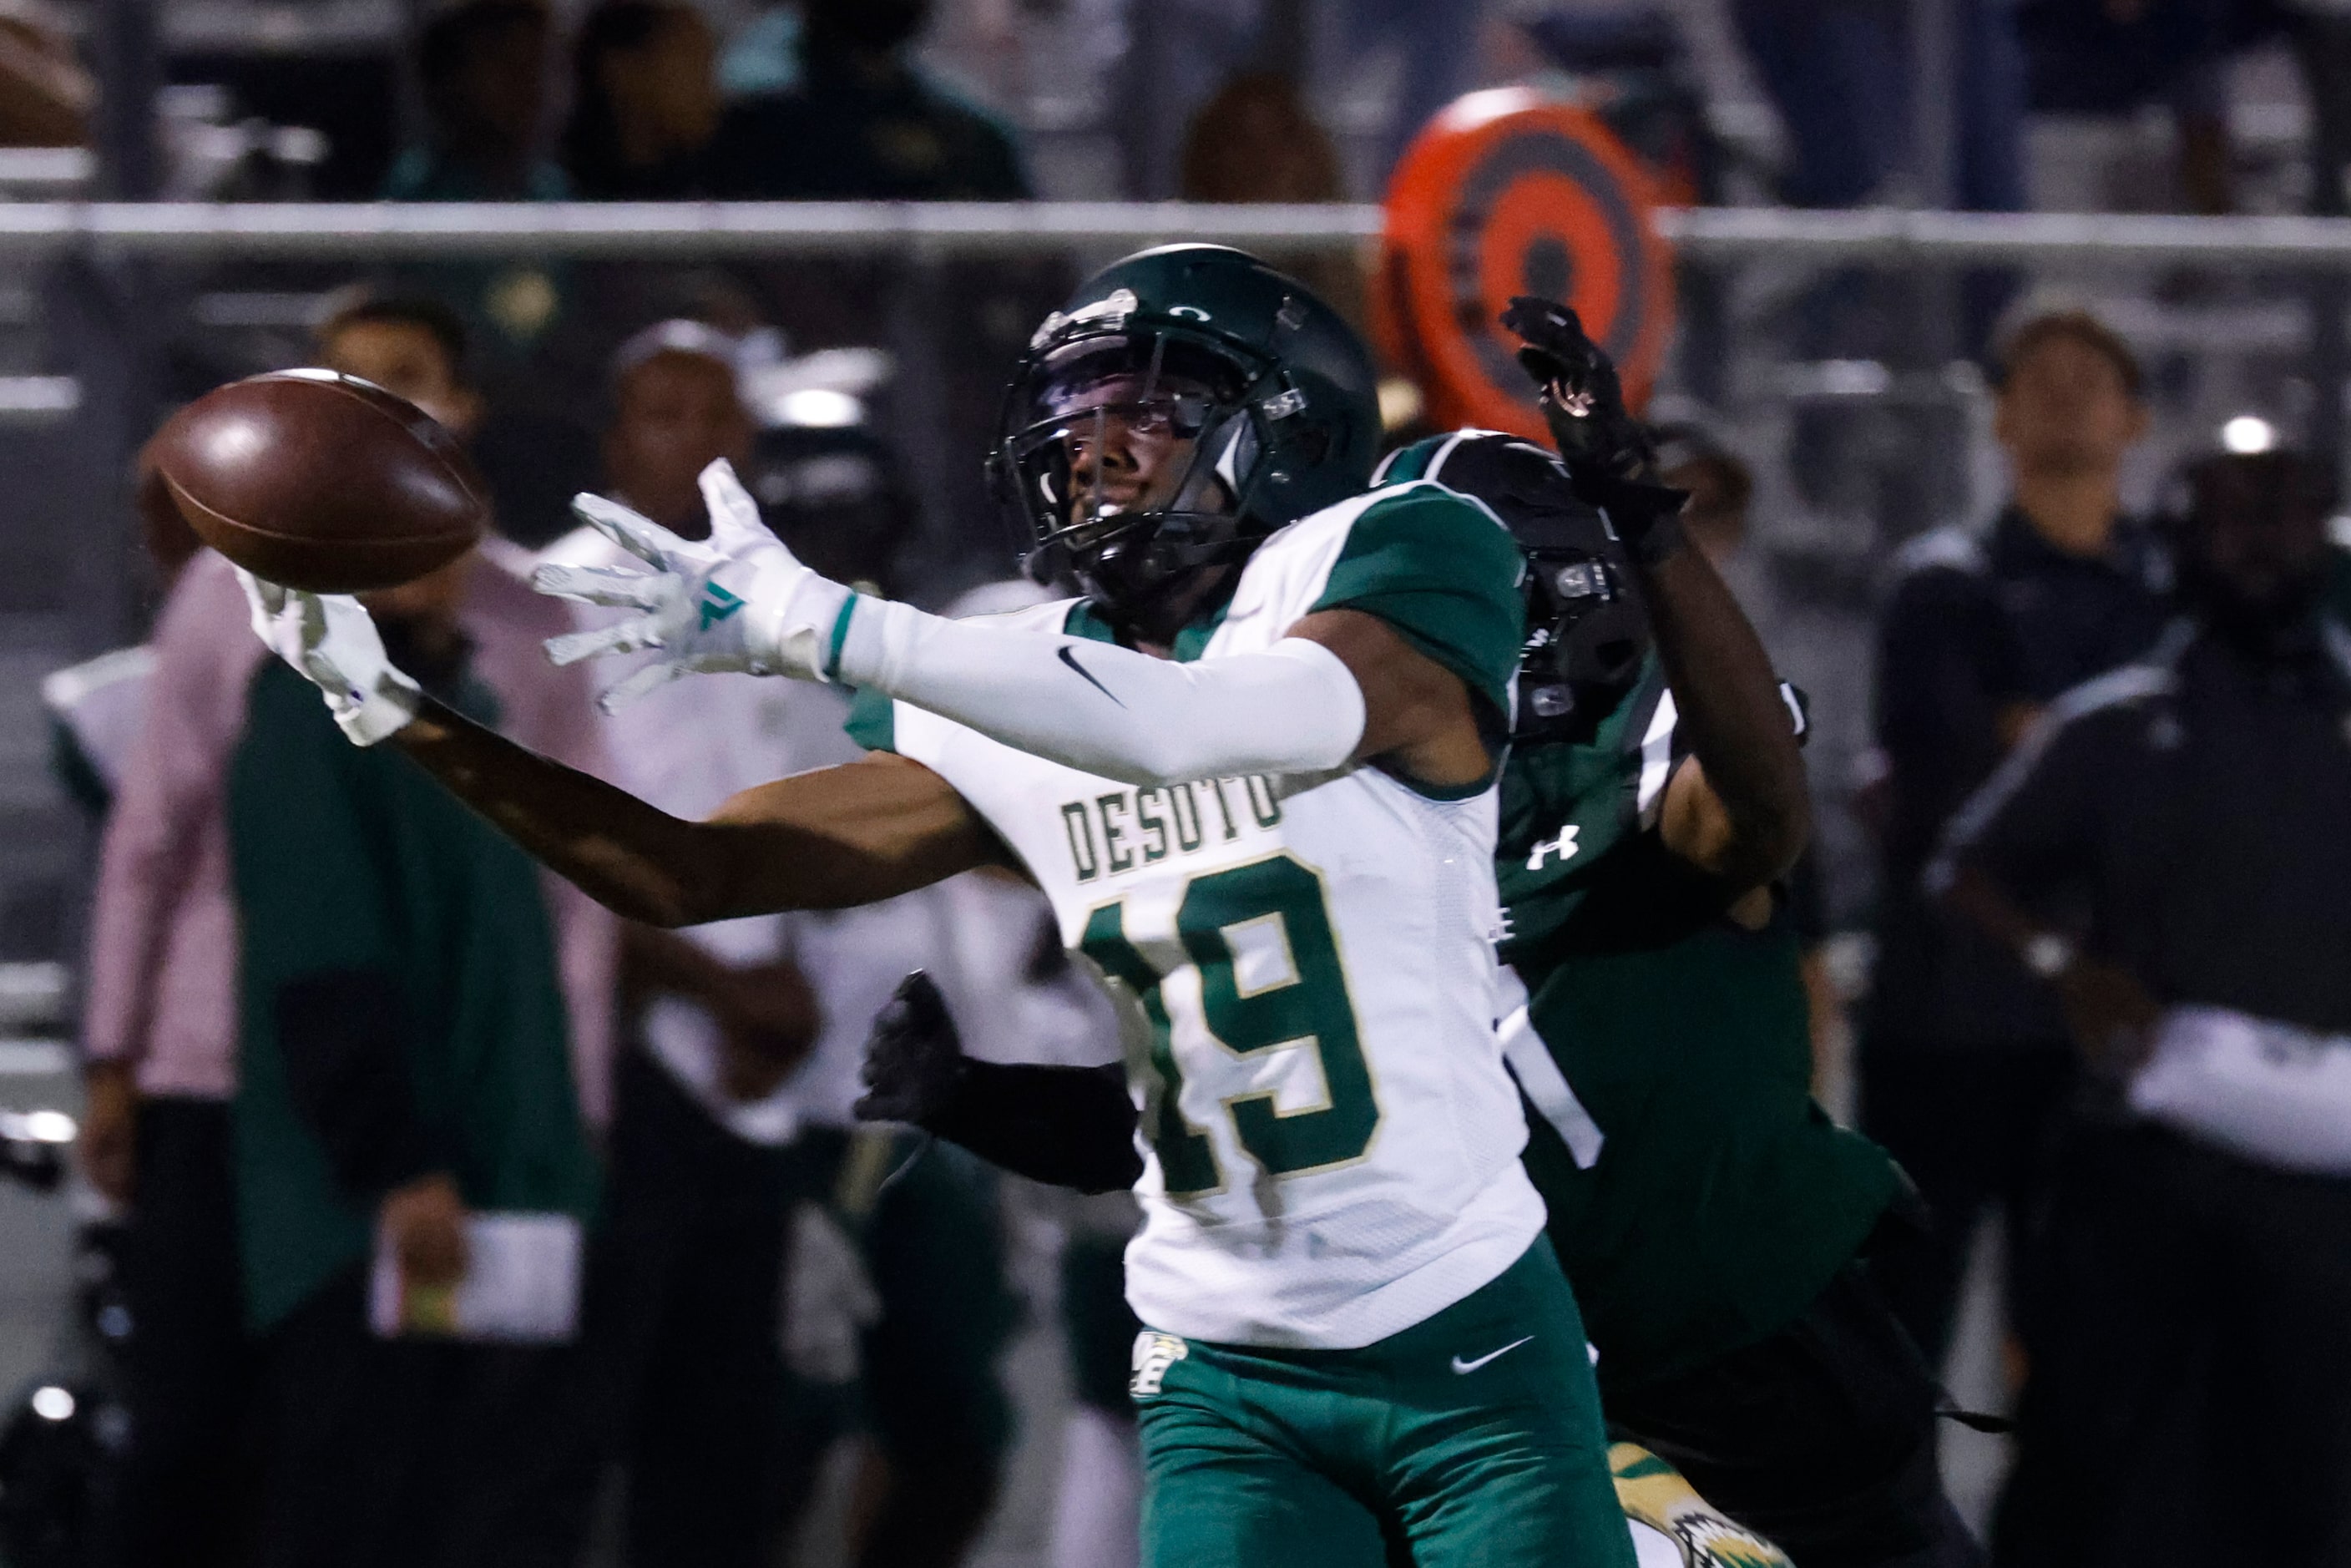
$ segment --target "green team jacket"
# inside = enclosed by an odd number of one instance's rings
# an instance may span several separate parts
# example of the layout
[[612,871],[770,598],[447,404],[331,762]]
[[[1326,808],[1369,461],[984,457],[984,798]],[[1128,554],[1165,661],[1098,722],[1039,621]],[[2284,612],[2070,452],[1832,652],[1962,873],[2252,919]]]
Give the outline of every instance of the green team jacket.
[[[593,1213],[601,1177],[579,1112],[550,923],[532,862],[392,747],[358,748],[344,739],[308,683],[273,658],[256,674],[228,779],[227,807],[233,882],[240,924],[238,1087],[233,1108],[240,1249],[248,1326],[263,1333],[370,1252],[373,1206],[339,1186],[319,1138],[295,1108],[278,1035],[277,1001],[287,984],[325,972],[371,970],[394,977],[413,1036],[406,1050],[415,1111],[432,1151],[474,1207]],[[478,716],[490,705],[476,686],[464,705]]]
[[1761,931],[1747,931],[1719,914],[1719,891],[1665,849],[1653,819],[1671,768],[1680,761],[1665,680],[1653,654],[1639,682],[1585,743],[1519,747],[1505,768],[1497,866],[1507,925],[1501,954],[1528,988],[1530,1022],[1604,1139],[1593,1166],[1580,1169],[1561,1135],[1531,1107],[1526,1165],[1550,1208],[1549,1232],[1582,1306],[1604,1385],[1625,1387],[1676,1373],[1767,1336],[1796,1318],[1856,1251],[1903,1183],[1896,1167],[1876,1145],[1835,1126],[1810,1097],[1810,1043],[1798,940],[1783,907]]

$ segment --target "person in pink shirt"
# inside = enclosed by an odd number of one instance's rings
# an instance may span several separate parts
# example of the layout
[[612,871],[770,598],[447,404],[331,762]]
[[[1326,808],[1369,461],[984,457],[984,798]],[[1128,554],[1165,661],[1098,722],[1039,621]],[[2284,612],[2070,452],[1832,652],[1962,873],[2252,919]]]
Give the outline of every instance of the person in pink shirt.
[[[205,551],[182,570],[155,628],[138,732],[119,773],[102,848],[89,949],[83,1026],[89,1094],[82,1155],[90,1184],[127,1211],[125,1276],[135,1327],[128,1358],[132,1436],[120,1486],[121,1556],[128,1562],[230,1562],[256,1500],[237,1469],[256,1358],[240,1253],[235,1113],[243,1029],[240,937],[228,780],[264,655],[248,631],[249,610],[228,562]],[[397,591],[381,609],[454,625],[469,674],[496,699],[503,729],[583,768],[601,765],[586,679],[546,664],[538,643],[568,624],[564,612],[529,591],[498,545],[490,544],[433,585]],[[364,298],[330,318],[317,338],[320,361],[399,392],[463,434],[480,413],[462,373],[462,336],[433,308]],[[581,1123],[594,1128],[607,1120],[617,923],[567,883],[541,875]],[[381,1194],[375,1222],[415,1284],[450,1280],[464,1268],[465,1207],[449,1174],[429,1169]]]

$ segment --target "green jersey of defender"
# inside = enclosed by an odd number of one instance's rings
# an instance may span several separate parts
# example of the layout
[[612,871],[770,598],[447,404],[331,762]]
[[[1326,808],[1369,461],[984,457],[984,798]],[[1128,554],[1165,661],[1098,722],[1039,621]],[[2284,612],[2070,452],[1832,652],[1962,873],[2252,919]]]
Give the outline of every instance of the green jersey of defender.
[[[1902,1181],[1877,1146],[1835,1125],[1810,1095],[1810,1029],[1796,931],[1782,897],[1761,929],[1746,928],[1722,909],[1721,888],[1664,847],[1656,821],[1667,779],[1682,762],[1672,695],[1652,654],[1635,684],[1583,742],[1520,745],[1504,772],[1497,868],[1506,917],[1502,954],[1527,993],[1511,1060],[1538,1110],[1524,1161],[1549,1208],[1548,1230],[1583,1309],[1605,1387],[1668,1375],[1765,1336],[1797,1316],[1857,1252]],[[1543,1095],[1523,1063],[1529,1036],[1555,1066],[1568,1096]]]

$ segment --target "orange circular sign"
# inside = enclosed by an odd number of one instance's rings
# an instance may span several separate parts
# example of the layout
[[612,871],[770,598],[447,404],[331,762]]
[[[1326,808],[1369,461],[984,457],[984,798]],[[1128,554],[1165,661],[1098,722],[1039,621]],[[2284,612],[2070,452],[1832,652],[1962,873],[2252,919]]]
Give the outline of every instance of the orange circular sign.
[[1511,296],[1524,294],[1565,300],[1616,362],[1629,403],[1637,410],[1648,398],[1672,332],[1673,257],[1654,226],[1656,179],[1593,112],[1523,88],[1468,94],[1434,119],[1400,159],[1386,196],[1381,283],[1372,298],[1374,334],[1393,363],[1420,382],[1430,419],[1439,426],[1474,425],[1545,437],[1531,383],[1513,358],[1518,343],[1497,321]]

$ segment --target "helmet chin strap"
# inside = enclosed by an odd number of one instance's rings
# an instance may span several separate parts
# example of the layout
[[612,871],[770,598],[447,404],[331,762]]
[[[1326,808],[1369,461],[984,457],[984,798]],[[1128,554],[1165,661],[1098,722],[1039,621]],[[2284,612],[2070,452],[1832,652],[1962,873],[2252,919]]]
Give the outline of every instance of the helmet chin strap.
[[[1159,515],[1160,528],[1152,538],[1112,540],[1101,550],[1076,554],[1073,568],[1088,596],[1111,621],[1153,641],[1165,642],[1207,603],[1205,595],[1196,603],[1193,592],[1206,574],[1246,559],[1259,540],[1235,530],[1238,520],[1231,513]],[[1169,538],[1170,525],[1198,524],[1210,537]]]

